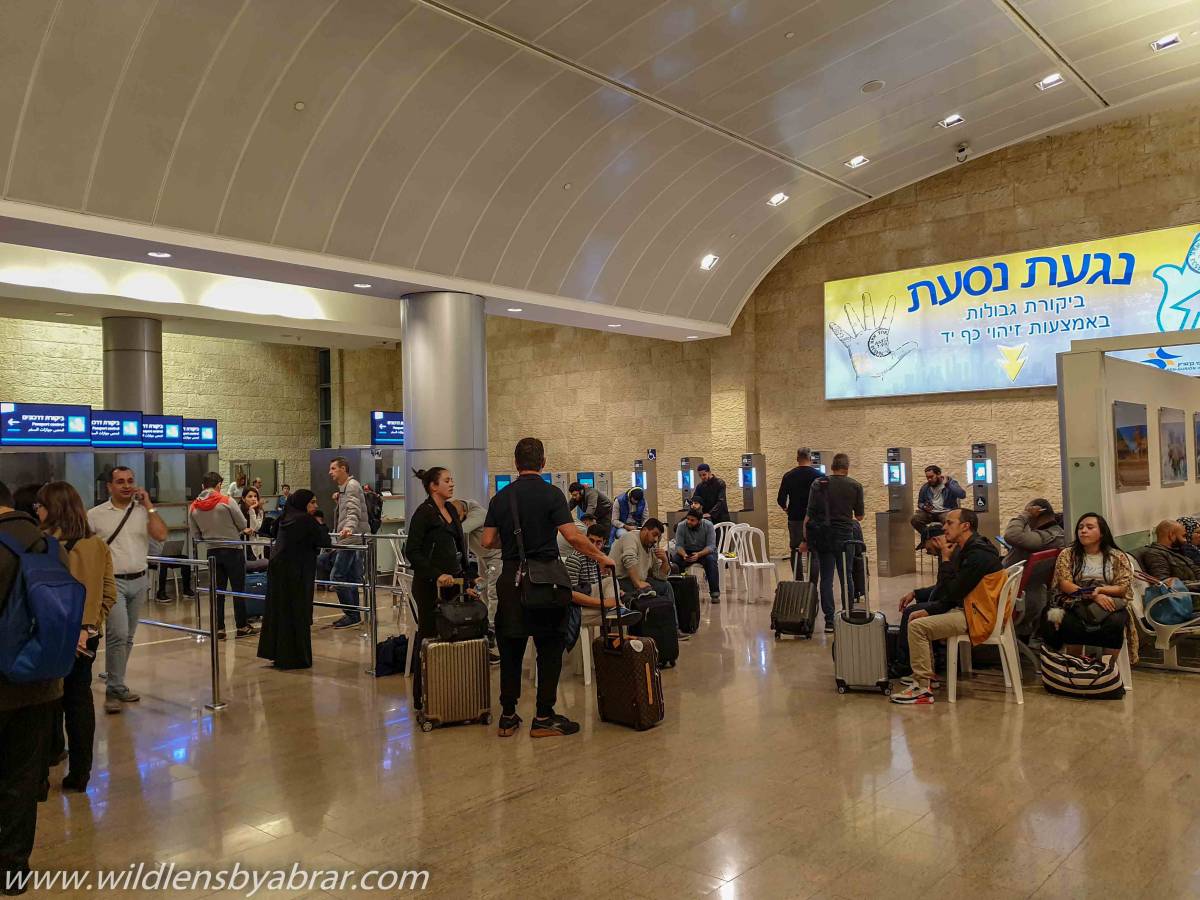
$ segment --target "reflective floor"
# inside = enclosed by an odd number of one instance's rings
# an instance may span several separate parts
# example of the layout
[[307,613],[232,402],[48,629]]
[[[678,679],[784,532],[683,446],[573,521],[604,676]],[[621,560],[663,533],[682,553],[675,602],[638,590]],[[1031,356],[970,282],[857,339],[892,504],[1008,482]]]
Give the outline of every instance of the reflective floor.
[[[96,769],[87,795],[62,795],[56,777],[39,823],[35,868],[91,869],[166,861],[190,868],[220,864],[257,868],[428,869],[431,896],[861,898],[1200,897],[1200,743],[1197,739],[1200,679],[1135,669],[1135,690],[1123,702],[1078,702],[1046,696],[1027,670],[1025,706],[1007,697],[999,673],[980,673],[961,684],[959,703],[907,709],[874,694],[836,694],[827,639],[775,642],[767,630],[768,603],[728,602],[708,610],[700,633],[682,647],[679,667],[663,674],[668,719],[643,735],[596,721],[594,689],[572,674],[563,678],[559,710],[584,723],[581,736],[564,739],[497,738],[493,727],[467,726],[421,734],[409,710],[407,678],[366,676],[367,644],[358,633],[333,632],[326,617],[314,632],[314,669],[277,673],[256,659],[253,640],[223,645],[227,710],[208,713],[208,647],[157,629],[143,628],[127,681],[144,700],[98,722]],[[890,609],[912,580],[893,579],[876,592]],[[364,892],[316,890],[255,896],[372,896]],[[158,607],[154,614],[185,619],[187,610]],[[531,687],[521,712],[530,718]]]

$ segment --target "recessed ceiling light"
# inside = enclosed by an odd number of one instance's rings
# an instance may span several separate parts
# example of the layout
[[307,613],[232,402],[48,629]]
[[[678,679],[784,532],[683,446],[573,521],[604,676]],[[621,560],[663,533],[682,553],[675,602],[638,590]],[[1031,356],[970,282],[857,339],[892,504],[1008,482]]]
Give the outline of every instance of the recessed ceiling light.
[[509,307],[506,312],[515,313],[519,313],[523,312],[523,308],[519,307]]
[[769,198],[767,202],[769,206],[778,207],[787,201],[790,196],[782,192],[777,192]]
[[153,258],[162,259],[171,258],[172,256],[171,252],[161,251],[149,251],[147,254],[148,256]]
[[571,190],[573,186],[571,182],[567,182],[563,184],[562,188],[565,192]]
[[1037,89],[1044,91],[1064,83],[1064,78],[1060,73],[1056,72],[1048,75],[1043,78],[1036,83]]
[[886,83],[884,80],[871,80],[863,84],[859,90],[863,93],[872,93],[877,92],[883,88]]
[[56,312],[55,315],[59,317],[68,318],[72,318],[75,314],[71,312]]
[[1150,43],[1151,48],[1156,52],[1167,50],[1180,44],[1182,39],[1178,33],[1171,33],[1160,38]]
[[290,339],[294,336],[291,334],[281,333],[280,336],[281,338]]
[[843,164],[852,169],[858,168],[866,164],[870,161],[869,158],[863,155],[856,155]]
[[791,39],[795,37],[795,32],[793,31],[789,31],[784,34],[786,39]]
[[701,269],[707,271],[711,270],[715,267],[719,260],[719,256],[715,254],[710,253],[701,258],[700,265]]
[[697,340],[699,336],[695,335],[689,335],[685,338],[688,340]]
[[353,283],[353,287],[359,289],[368,289],[374,286],[370,283],[362,282]]
[[607,327],[616,329],[617,328],[621,328],[623,324],[617,323],[609,323]]
[[952,113],[945,118],[937,122],[937,125],[944,128],[950,128],[963,123],[965,120],[959,113]]
[[306,107],[305,101],[299,100],[294,103],[293,108],[297,111],[303,111]]

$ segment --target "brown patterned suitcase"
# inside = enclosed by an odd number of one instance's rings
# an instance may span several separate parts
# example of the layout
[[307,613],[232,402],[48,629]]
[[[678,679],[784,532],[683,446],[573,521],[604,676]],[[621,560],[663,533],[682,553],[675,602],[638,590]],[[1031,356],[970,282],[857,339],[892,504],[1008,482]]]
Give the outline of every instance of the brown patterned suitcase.
[[420,662],[422,677],[422,711],[416,715],[423,731],[429,732],[436,726],[460,723],[476,723],[487,725],[491,722],[491,679],[487,640],[483,639],[452,642],[427,639],[422,641],[420,649]]
[[625,725],[641,731],[650,728],[664,720],[665,710],[656,646],[651,638],[629,636],[620,617],[604,615],[602,619],[601,634],[593,643],[593,662],[599,715],[602,721]]

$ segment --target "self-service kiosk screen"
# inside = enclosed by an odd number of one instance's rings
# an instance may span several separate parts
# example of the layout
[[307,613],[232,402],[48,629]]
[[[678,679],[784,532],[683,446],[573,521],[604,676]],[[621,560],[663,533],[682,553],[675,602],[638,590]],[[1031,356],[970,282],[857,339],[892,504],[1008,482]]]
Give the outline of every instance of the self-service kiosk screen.
[[543,472],[541,475],[542,478],[546,483],[551,484],[553,483],[551,474]]
[[993,473],[992,462],[989,458],[985,460],[973,460],[969,462],[969,470],[971,473],[970,483],[975,484],[993,484]]
[[694,490],[694,470],[679,470],[678,475],[678,485],[681,490]]
[[757,477],[756,468],[752,467],[740,469],[741,477],[741,487],[746,488],[755,488],[757,485]]
[[497,493],[508,486],[512,481],[511,475],[497,475],[495,478],[495,489]]
[[576,479],[579,483],[587,487],[595,487],[595,472],[579,472]]
[[632,487],[640,488],[644,490],[646,485],[645,471],[633,471],[631,474],[631,483]]
[[902,485],[906,484],[905,471],[905,463],[884,463],[884,480],[886,485]]
[[823,464],[815,464],[814,467],[818,471],[823,475],[827,474],[826,466]]

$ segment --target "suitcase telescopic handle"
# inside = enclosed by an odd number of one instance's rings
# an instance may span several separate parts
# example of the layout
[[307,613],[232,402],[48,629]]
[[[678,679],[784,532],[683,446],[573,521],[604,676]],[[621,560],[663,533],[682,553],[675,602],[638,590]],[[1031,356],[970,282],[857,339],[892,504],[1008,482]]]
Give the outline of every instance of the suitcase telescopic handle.
[[[618,641],[623,644],[627,639],[624,624],[620,612],[621,591],[615,568],[609,570],[614,590],[614,609]],[[600,602],[601,636],[607,641],[610,635],[610,631],[607,612],[604,603],[603,592],[601,588],[600,592]]]

